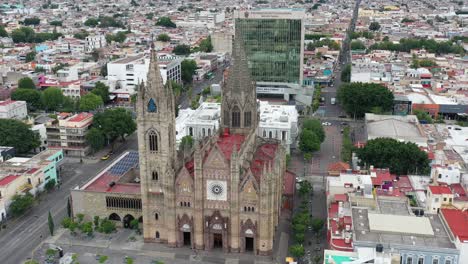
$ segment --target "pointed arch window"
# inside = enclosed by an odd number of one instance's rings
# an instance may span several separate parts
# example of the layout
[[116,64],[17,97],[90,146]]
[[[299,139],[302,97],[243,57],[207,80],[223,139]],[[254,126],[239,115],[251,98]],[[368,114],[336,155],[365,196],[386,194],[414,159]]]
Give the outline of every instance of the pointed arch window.
[[158,172],[157,171],[153,171],[152,174],[152,180],[157,181],[159,178]]
[[147,108],[148,106],[148,112],[157,112],[157,107],[155,102],[153,98],[151,98],[148,102]]
[[245,112],[244,113],[244,127],[250,127],[251,125],[251,112],[249,111]]
[[158,151],[158,137],[155,131],[151,131],[148,135],[148,139],[149,149],[151,152],[154,152]]
[[232,111],[232,127],[240,127],[240,109],[236,106],[235,105]]

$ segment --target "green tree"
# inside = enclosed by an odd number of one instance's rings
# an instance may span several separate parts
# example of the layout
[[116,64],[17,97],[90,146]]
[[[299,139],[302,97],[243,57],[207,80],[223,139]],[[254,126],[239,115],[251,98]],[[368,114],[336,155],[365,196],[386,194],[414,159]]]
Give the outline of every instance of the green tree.
[[351,76],[351,64],[347,64],[344,68],[341,73],[341,81],[344,82],[350,82]]
[[79,104],[79,107],[81,111],[91,111],[95,110],[99,107],[103,105],[103,101],[101,97],[100,96],[93,93],[89,93],[81,97]]
[[25,18],[23,22],[24,25],[26,26],[33,25],[33,26],[41,24],[40,23],[40,19],[36,17],[32,17],[34,18]]
[[171,39],[168,34],[162,33],[164,34],[159,34],[157,37],[157,41],[168,42],[171,40]]
[[352,157],[352,154],[354,147],[351,140],[350,135],[350,127],[348,126],[343,129],[341,154],[341,158],[343,162],[350,162]]
[[432,124],[433,122],[433,120],[430,114],[427,112],[420,110],[413,110],[413,115],[414,113],[417,117],[419,121],[423,121],[427,123]]
[[179,148],[181,150],[187,149],[190,150],[192,148],[193,144],[193,140],[192,136],[189,135],[182,137],[181,142]]
[[97,128],[93,127],[87,133],[85,137],[93,152],[96,152],[105,146],[106,142],[106,140],[105,136],[101,130]]
[[300,135],[299,148],[302,152],[307,153],[318,151],[320,148],[320,139],[318,135],[310,130],[306,129],[303,129]]
[[50,210],[48,213],[48,225],[51,237],[52,236],[54,235],[54,223]]
[[156,24],[157,26],[161,26],[171,28],[176,28],[176,24],[168,17],[161,17],[157,20]]
[[190,54],[190,46],[189,46],[185,44],[179,44],[181,45],[177,45],[173,50],[173,53],[177,55],[183,55],[185,56]]
[[299,183],[299,195],[303,198],[309,196],[312,190],[312,186],[309,181],[303,181]]
[[313,132],[319,137],[321,143],[322,142],[325,140],[325,132],[321,123],[320,120],[316,119],[305,119],[303,123],[303,129],[307,129]]
[[211,52],[213,50],[213,46],[211,40],[211,36],[206,37],[208,38],[202,40],[199,47],[201,52]]
[[290,245],[289,250],[290,254],[294,257],[299,258],[304,256],[305,252],[303,245],[299,244],[295,244],[291,246]]
[[62,21],[58,20],[53,20],[55,21],[51,21],[49,24],[53,26],[62,26],[63,22],[62,24]]
[[188,59],[181,61],[182,80],[186,83],[191,83],[193,79],[193,75],[195,74],[197,67],[196,61],[194,60],[186,60]]
[[88,18],[84,23],[85,26],[91,27],[95,27],[99,24],[99,20],[95,18],[91,17],[92,18]]
[[381,27],[379,23],[374,21],[373,23],[372,21],[369,27],[369,30],[376,31],[378,31]]
[[86,234],[90,237],[93,235],[93,223],[91,222],[88,222],[84,223],[80,226],[81,232],[85,233]]
[[11,97],[12,100],[26,101],[29,111],[33,110],[38,109],[42,107],[41,94],[38,90],[32,89],[18,88],[12,92]]
[[29,27],[21,27],[21,28],[13,30],[11,34],[11,37],[14,43],[21,43],[25,42],[26,43],[30,43],[34,42],[35,37],[35,33],[33,29]]
[[31,150],[40,146],[39,134],[31,130],[30,126],[18,120],[14,119],[0,119],[0,146],[9,146],[14,147],[17,153],[22,154],[27,153]]
[[318,233],[321,229],[322,231],[322,229],[324,225],[324,220],[318,218],[314,218],[314,220],[313,218],[311,222],[312,230],[316,233]]
[[383,112],[391,110],[394,98],[393,93],[383,86],[379,84],[367,83],[348,83],[342,85],[339,89],[337,94],[339,101],[347,113],[355,117],[363,117],[365,113],[369,113],[375,107],[380,107]]
[[43,98],[43,106],[44,104],[46,110],[49,111],[55,111],[59,109],[63,104],[65,100],[65,96],[63,94],[61,89],[54,87],[50,87],[45,90],[44,89],[42,100]]
[[25,62],[30,62],[35,60],[36,56],[36,52],[32,51],[32,52],[27,53],[25,58]]
[[146,19],[152,20],[154,16],[154,13],[149,13],[145,15],[146,17]]
[[130,221],[130,225],[131,229],[134,229],[135,230],[139,228],[139,224],[138,219],[134,219]]
[[99,216],[94,216],[93,220],[95,228],[98,228],[99,226],[100,221],[98,220],[100,220]]
[[0,26],[0,37],[8,37],[8,33],[3,26]]
[[29,193],[22,195],[17,194],[12,197],[12,201],[9,207],[9,209],[13,216],[18,216],[22,215],[25,211],[31,207],[33,206],[34,200],[33,196]]
[[36,87],[32,79],[28,77],[24,77],[18,80],[18,88],[32,89],[36,89]]
[[405,175],[417,173],[417,174],[424,175],[430,172],[429,160],[427,153],[419,148],[416,144],[408,142],[401,142],[395,139],[389,138],[378,138],[367,141],[365,147],[356,150],[357,155],[361,161],[361,164],[368,166],[372,165],[378,168],[389,168],[391,173],[399,175]]
[[136,130],[136,124],[132,117],[131,113],[127,110],[123,108],[116,108],[112,109],[107,109],[101,113],[97,113],[94,117],[94,126],[100,128],[109,140],[113,141],[119,137],[123,140],[125,140],[125,135],[129,135]]
[[86,39],[87,36],[89,36],[89,34],[86,30],[82,30],[78,32],[73,35],[73,37],[79,39],[83,40]]
[[56,183],[55,179],[51,179],[47,181],[44,187],[47,191],[50,191],[55,187]]
[[350,45],[352,51],[353,50],[362,50],[366,49],[366,48],[363,42],[358,40],[353,40],[355,41],[352,41]]
[[115,231],[116,229],[115,224],[111,221],[105,218],[101,220],[100,226],[98,230],[100,232],[107,234],[109,234]]
[[103,102],[105,103],[109,102],[110,98],[109,97],[109,87],[103,83],[101,82],[97,82],[93,90],[90,92],[101,97]]

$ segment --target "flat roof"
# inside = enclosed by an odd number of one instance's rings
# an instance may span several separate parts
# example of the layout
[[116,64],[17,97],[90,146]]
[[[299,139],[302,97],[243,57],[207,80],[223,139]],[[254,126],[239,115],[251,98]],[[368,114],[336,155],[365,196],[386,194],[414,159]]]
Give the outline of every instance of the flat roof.
[[400,215],[384,214],[380,214],[368,213],[369,227],[371,231],[395,233],[403,233],[421,235],[433,236],[434,234],[429,219],[425,217],[419,217]]

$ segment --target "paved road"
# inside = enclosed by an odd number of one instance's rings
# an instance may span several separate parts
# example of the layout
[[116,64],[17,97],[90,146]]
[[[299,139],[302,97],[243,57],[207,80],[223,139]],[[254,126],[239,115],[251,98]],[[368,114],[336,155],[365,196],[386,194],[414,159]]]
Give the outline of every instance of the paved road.
[[125,143],[116,148],[114,156],[110,159],[106,161],[99,161],[96,163],[83,164],[77,163],[67,163],[62,166],[62,173],[61,178],[62,184],[60,188],[55,190],[48,194],[41,196],[39,203],[31,209],[24,215],[7,223],[7,230],[0,230],[0,256],[2,256],[0,263],[16,264],[23,263],[24,260],[32,255],[35,249],[45,238],[49,236],[49,232],[47,222],[49,210],[54,218],[55,226],[59,226],[61,221],[66,215],[66,201],[70,194],[70,189],[83,184],[96,175],[101,170],[111,163],[113,159],[119,156],[119,154],[129,149],[136,149],[137,145],[137,138],[135,133],[129,137]]

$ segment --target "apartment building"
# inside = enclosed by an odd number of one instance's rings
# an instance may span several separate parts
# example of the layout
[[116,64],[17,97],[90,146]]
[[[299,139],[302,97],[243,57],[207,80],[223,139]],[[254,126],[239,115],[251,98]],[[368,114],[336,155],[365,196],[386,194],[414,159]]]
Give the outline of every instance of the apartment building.
[[47,141],[49,149],[63,149],[65,156],[85,157],[89,152],[90,148],[85,138],[85,137],[90,125],[92,124],[93,114],[84,112],[79,114],[71,115],[67,113],[59,115],[58,119],[54,121],[50,124],[46,125]]
[[4,101],[0,101],[0,118],[11,119],[24,119],[28,114],[27,109],[27,105],[25,101],[17,101],[9,99]]
[[107,41],[106,43],[105,35],[93,35],[91,36],[87,36],[85,39],[85,51],[87,52],[91,52],[96,49],[102,48],[106,46],[107,46]]

